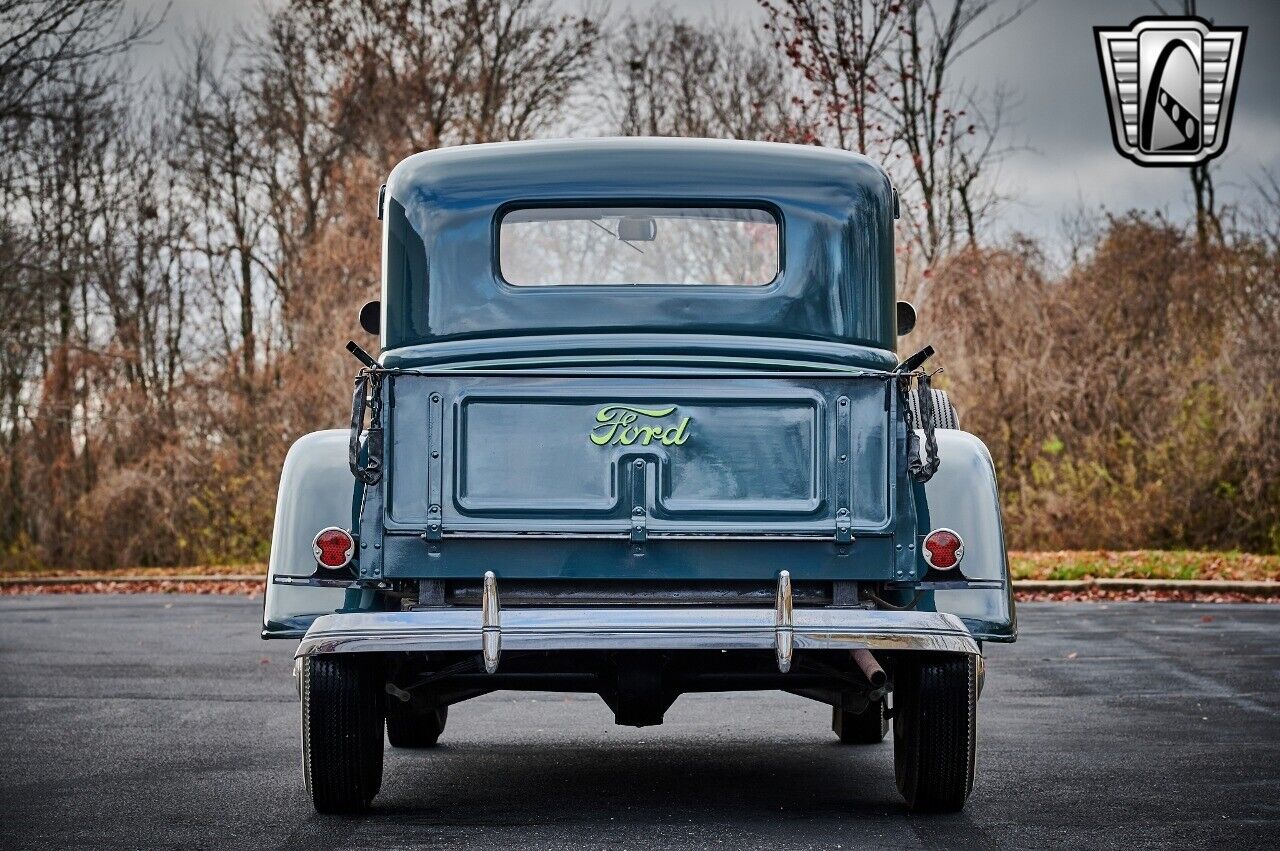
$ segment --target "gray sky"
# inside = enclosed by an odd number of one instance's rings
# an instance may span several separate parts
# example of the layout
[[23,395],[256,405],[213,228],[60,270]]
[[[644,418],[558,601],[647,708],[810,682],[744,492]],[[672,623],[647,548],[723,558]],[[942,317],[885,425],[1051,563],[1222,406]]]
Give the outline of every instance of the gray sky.
[[[1152,0],[1040,0],[1018,20],[965,57],[959,69],[966,82],[985,92],[1002,87],[1011,94],[1009,140],[1027,147],[1012,154],[1002,167],[1001,180],[1012,200],[1002,214],[1003,227],[1052,237],[1064,218],[1079,211],[1124,210],[1134,207],[1163,210],[1177,217],[1189,210],[1189,181],[1185,170],[1143,168],[1121,157],[1113,147],[1092,32],[1094,25],[1122,26],[1139,16],[1157,13]],[[1214,165],[1219,201],[1247,201],[1254,181],[1264,169],[1280,174],[1280,0],[1199,0],[1198,12],[1218,24],[1249,26],[1238,93],[1228,147]],[[175,32],[202,24],[220,28],[252,24],[263,0],[174,0],[159,44],[149,47],[141,62],[165,64],[177,49]],[[763,17],[755,0],[612,0],[613,13],[639,13],[663,5],[691,17],[753,25]],[[162,0],[130,0],[137,9],[155,6]],[[578,8],[577,0],[564,0],[566,7]],[[1018,0],[1004,0],[1011,8]],[[1182,5],[1166,0],[1164,6]]]

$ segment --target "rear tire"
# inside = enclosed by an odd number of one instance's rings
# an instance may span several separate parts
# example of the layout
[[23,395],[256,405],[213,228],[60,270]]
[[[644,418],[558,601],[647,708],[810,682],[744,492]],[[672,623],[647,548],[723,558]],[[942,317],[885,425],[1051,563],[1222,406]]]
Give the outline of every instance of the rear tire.
[[322,813],[352,813],[366,810],[379,790],[383,771],[383,702],[380,687],[382,679],[375,660],[336,655],[308,657],[303,659],[301,706],[304,779],[315,809]]
[[842,744],[876,744],[882,741],[888,732],[890,724],[885,704],[885,700],[882,698],[869,704],[863,712],[859,713],[843,711],[833,706],[832,721],[832,728]]
[[422,712],[414,710],[410,705],[397,699],[391,699],[388,703],[386,719],[387,737],[391,747],[413,749],[429,748],[435,746],[446,725],[448,708],[443,707]]
[[973,786],[976,747],[977,664],[974,655],[932,654],[898,664],[895,672],[893,725],[896,782],[910,809],[920,811],[952,812],[961,810]]

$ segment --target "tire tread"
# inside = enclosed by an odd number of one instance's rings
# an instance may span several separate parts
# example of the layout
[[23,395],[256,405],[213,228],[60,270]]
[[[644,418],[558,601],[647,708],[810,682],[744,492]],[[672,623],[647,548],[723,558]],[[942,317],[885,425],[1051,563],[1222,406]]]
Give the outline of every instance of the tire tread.
[[380,788],[383,768],[383,718],[381,697],[377,690],[379,680],[373,667],[362,660],[324,656],[303,658],[301,699],[304,775],[306,786],[316,810],[323,813],[350,813],[367,809]]
[[962,809],[971,791],[975,768],[976,740],[977,667],[974,657],[967,655],[926,657],[916,663],[905,666],[895,687],[895,773],[899,789],[912,810],[953,812]]

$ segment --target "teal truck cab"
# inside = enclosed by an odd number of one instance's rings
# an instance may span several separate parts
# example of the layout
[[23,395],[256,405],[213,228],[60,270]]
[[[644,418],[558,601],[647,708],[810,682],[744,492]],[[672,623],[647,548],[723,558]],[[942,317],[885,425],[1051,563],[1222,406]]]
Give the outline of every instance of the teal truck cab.
[[395,167],[377,203],[383,226],[382,297],[362,310],[361,325],[381,337],[378,361],[362,353],[349,428],[308,434],[292,447],[283,467],[265,600],[264,637],[301,639],[297,654],[305,782],[318,811],[368,808],[381,783],[384,734],[394,748],[434,746],[452,705],[502,689],[597,693],[623,725],[656,725],[681,693],[779,689],[832,706],[833,731],[844,744],[878,744],[892,725],[896,783],[912,809],[958,810],[972,789],[983,642],[1012,642],[1016,629],[994,470],[985,445],[959,428],[955,411],[922,366],[932,349],[902,360],[895,351],[915,312],[895,295],[893,233],[898,198],[885,172],[863,156],[812,147],[712,140],[600,139],[475,145],[416,154]]

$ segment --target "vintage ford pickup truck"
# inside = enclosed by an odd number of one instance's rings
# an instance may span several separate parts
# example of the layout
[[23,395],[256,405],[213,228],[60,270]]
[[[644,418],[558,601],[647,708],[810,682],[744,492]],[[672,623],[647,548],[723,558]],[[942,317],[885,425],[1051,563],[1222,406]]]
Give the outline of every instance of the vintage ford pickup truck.
[[382,297],[362,310],[361,326],[380,335],[380,359],[348,346],[361,360],[349,429],[316,432],[298,440],[284,460],[265,599],[264,638],[296,638],[305,782],[318,811],[367,809],[380,787],[384,744],[418,749],[436,744],[451,705],[503,688],[598,693],[621,725],[656,725],[681,693],[778,689],[832,706],[832,730],[844,744],[877,744],[892,725],[895,779],[910,808],[958,810],[972,789],[983,642],[1011,642],[1017,632],[992,461],[922,366],[931,349],[900,361],[896,338],[914,323],[914,308],[896,300],[893,240],[898,198],[885,172],[863,156],[812,147],[708,140],[601,139],[476,145],[417,154],[395,167],[377,202],[383,225]]

